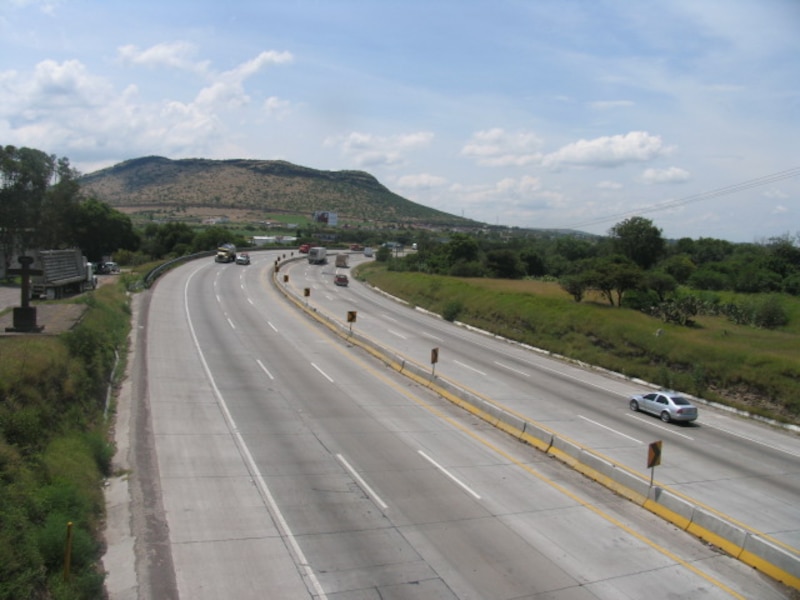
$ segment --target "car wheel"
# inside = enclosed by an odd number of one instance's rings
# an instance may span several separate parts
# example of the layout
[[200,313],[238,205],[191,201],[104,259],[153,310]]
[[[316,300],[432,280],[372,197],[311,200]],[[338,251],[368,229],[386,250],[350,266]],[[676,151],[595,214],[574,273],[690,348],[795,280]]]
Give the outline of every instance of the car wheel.
[[629,405],[631,410],[635,412],[639,412],[639,406],[637,401],[635,400],[631,400]]
[[668,411],[663,411],[660,415],[661,420],[666,423],[668,423],[672,420]]

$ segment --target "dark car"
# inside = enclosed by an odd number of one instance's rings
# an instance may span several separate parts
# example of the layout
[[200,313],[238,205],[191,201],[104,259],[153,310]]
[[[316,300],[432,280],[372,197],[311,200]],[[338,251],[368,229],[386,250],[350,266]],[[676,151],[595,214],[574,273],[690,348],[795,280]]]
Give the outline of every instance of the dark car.
[[342,286],[348,286],[349,282],[348,276],[344,274],[339,274],[335,275],[334,280],[335,285]]
[[658,416],[665,422],[677,421],[686,422],[694,421],[698,416],[697,408],[677,392],[664,390],[632,396],[629,403],[631,410],[646,412]]

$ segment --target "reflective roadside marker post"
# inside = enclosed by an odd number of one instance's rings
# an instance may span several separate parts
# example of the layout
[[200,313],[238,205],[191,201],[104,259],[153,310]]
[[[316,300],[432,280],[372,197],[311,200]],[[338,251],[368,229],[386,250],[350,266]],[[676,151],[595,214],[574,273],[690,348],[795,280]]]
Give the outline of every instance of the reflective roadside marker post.
[[303,294],[306,299],[306,306],[308,306],[308,301],[307,299],[310,295],[310,288],[306,287],[303,291]]
[[349,328],[351,334],[352,332],[352,325],[355,321],[356,323],[357,315],[357,311],[348,311],[347,314],[347,321],[349,324]]
[[286,283],[288,283],[289,279],[289,275],[288,274],[284,274],[283,278],[283,282]]
[[438,359],[439,349],[438,347],[431,349],[432,376],[436,377],[435,376],[435,368],[437,362],[438,364]]
[[653,487],[654,475],[654,471],[655,467],[661,464],[662,444],[663,444],[661,440],[650,443],[648,449],[647,467],[651,469],[651,474],[650,487]]

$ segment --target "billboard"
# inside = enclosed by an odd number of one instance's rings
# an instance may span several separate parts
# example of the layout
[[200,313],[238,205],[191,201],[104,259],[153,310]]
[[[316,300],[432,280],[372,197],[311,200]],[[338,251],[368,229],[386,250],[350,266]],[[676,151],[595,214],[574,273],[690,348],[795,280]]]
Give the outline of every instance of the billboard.
[[324,224],[331,226],[337,226],[338,217],[337,213],[326,211],[317,211],[313,213],[312,218],[313,222],[317,223]]

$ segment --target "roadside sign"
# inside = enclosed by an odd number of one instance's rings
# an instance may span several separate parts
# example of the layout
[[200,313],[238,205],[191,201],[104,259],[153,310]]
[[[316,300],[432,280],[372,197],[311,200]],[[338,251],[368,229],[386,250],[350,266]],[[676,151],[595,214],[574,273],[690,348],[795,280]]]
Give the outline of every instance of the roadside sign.
[[650,444],[648,449],[647,468],[652,468],[661,464],[662,441],[657,441]]

